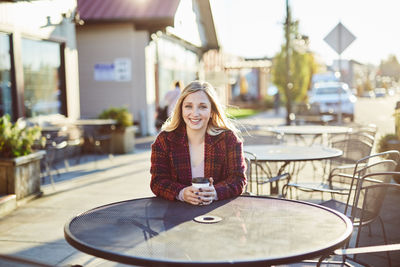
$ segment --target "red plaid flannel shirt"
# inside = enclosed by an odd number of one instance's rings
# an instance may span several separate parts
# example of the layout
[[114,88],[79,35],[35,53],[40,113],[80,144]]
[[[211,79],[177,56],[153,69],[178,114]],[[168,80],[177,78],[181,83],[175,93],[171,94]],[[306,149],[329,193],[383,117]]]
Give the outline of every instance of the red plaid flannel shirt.
[[[150,171],[152,176],[150,186],[154,194],[169,200],[175,200],[181,189],[191,185],[191,179],[192,177],[188,141],[185,127],[181,127],[171,132],[161,132],[155,141],[152,145],[151,163],[151,167]],[[213,177],[214,181],[214,186],[219,200],[235,197],[241,194],[246,183],[246,179],[245,172],[246,166],[243,155],[242,146],[242,142],[234,135],[232,131],[226,131],[216,136],[206,134],[205,141],[205,166],[204,171],[205,177]]]

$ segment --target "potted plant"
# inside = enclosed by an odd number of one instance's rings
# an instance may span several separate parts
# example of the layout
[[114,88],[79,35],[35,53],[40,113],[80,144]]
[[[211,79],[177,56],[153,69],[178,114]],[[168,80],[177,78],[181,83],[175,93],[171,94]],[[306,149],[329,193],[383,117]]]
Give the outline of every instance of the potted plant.
[[134,151],[135,141],[135,137],[136,127],[133,126],[133,116],[126,107],[110,107],[110,108],[103,110],[99,116],[100,119],[112,119],[116,121],[116,125],[115,130],[111,132],[111,149],[113,153],[128,153]]
[[35,143],[41,140],[41,130],[39,126],[30,127],[20,118],[16,123],[12,123],[8,114],[0,117],[0,194],[15,194],[17,200],[21,199],[29,195],[40,193],[40,161],[46,153],[43,151],[34,151],[32,147]]

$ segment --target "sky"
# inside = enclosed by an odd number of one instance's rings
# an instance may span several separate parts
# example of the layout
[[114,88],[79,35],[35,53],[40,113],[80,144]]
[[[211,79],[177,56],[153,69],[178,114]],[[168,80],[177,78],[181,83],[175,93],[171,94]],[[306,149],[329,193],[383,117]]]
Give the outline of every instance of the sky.
[[[310,43],[310,50],[318,54],[326,64],[331,64],[333,60],[338,59],[339,55],[323,40],[336,25],[340,22],[356,37],[355,41],[348,46],[341,55],[341,59],[352,59],[365,64],[371,63],[377,65],[383,60],[387,59],[390,54],[394,54],[400,61],[400,1],[396,0],[289,0],[293,20],[299,20],[299,29],[300,33],[309,37]],[[248,58],[273,57],[279,50],[284,41],[283,23],[286,16],[286,0],[210,0],[219,42],[225,52]]]

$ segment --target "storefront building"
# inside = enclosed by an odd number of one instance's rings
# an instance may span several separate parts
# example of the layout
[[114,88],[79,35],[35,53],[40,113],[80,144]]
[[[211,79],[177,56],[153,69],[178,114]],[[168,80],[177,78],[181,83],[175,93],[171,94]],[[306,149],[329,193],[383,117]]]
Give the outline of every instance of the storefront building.
[[[90,118],[98,116],[102,110],[111,107],[120,107],[125,106],[133,114],[135,122],[139,124],[140,135],[150,135],[155,133],[155,110],[162,100],[164,95],[171,89],[175,80],[180,80],[185,84],[199,77],[200,64],[203,53],[208,49],[217,47],[214,25],[200,25],[197,20],[191,32],[196,32],[199,37],[199,28],[204,29],[205,35],[196,43],[170,28],[177,24],[176,15],[180,12],[192,13],[195,20],[202,16],[211,15],[209,1],[174,0],[154,1],[156,0],[138,1],[118,0],[114,1],[106,0],[78,0],[78,11],[85,24],[76,27],[80,73],[80,84],[81,116]],[[212,44],[209,35],[214,37]],[[182,25],[189,25],[185,21]],[[184,11],[183,7],[190,8]]]
[[75,39],[75,23],[80,20],[75,16],[76,0],[49,0],[47,1],[0,1],[0,116],[9,113],[13,120],[22,117],[30,118],[55,114],[61,114],[73,118],[80,117],[79,104],[78,63]]

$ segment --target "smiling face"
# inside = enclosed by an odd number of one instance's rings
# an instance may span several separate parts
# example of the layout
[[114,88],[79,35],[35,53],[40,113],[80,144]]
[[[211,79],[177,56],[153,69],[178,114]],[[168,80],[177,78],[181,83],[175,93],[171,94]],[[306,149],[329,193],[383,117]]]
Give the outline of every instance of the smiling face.
[[182,116],[184,121],[186,125],[187,130],[198,131],[203,131],[205,132],[207,128],[208,122],[211,116],[211,103],[208,97],[205,92],[201,91],[197,91],[188,95],[183,101],[182,106]]

